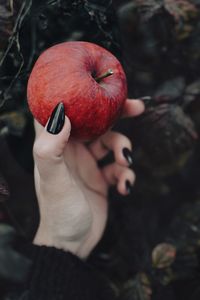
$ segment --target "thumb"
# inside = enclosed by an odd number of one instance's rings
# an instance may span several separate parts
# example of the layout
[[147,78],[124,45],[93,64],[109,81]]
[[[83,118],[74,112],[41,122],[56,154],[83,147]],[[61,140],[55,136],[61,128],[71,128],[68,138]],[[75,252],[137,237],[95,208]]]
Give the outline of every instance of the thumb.
[[[71,128],[71,124],[69,118],[65,116],[64,107],[63,103],[59,103],[55,108],[52,113],[50,118],[47,124],[40,133],[40,135],[36,135],[36,139],[33,148],[33,154],[36,165],[41,176],[45,178],[51,176],[55,167],[56,167],[56,174],[60,169],[60,171],[64,168],[66,173],[66,166],[64,162],[63,153],[68,141],[70,134]],[[38,126],[36,122],[36,128]]]

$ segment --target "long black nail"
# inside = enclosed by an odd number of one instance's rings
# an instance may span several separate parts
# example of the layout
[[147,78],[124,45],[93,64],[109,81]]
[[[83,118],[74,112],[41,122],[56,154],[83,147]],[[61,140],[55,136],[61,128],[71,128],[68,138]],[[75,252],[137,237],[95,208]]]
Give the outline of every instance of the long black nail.
[[58,134],[62,129],[64,125],[65,119],[65,112],[63,103],[62,102],[58,104],[57,105],[54,109],[49,120],[47,127],[47,131],[52,134]]
[[132,190],[132,186],[129,180],[126,180],[125,184],[126,186],[126,190],[128,194],[130,194]]
[[133,161],[133,159],[132,152],[127,148],[123,148],[123,150],[122,151],[124,156],[129,164],[130,165],[132,165]]
[[152,100],[153,101],[151,96],[143,96],[145,97],[141,97],[138,99],[142,100],[146,108],[147,107],[151,104],[152,104]]
[[115,160],[115,159],[113,151],[111,151],[101,159],[97,161],[97,164],[100,169],[116,161]]

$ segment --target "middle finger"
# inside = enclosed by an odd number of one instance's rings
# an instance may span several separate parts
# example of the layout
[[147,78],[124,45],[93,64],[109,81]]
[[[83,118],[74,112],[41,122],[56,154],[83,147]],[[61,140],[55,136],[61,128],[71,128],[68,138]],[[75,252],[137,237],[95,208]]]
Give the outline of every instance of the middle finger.
[[[89,145],[88,147],[91,153],[97,161],[100,161],[109,155],[110,157],[114,156],[113,159],[120,165],[125,166],[129,166],[131,165],[133,161],[132,154],[132,146],[130,140],[124,135],[120,133],[109,131],[104,135],[100,137],[100,138]],[[111,153],[110,155],[108,154]]]

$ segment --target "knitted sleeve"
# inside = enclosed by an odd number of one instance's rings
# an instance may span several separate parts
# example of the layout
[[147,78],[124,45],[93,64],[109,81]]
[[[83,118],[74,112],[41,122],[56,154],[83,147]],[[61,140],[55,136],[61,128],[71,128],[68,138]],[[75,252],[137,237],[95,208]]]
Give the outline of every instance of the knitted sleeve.
[[111,289],[103,276],[98,273],[87,262],[83,261],[76,256],[69,252],[65,252],[56,248],[52,247],[30,245],[26,247],[24,252],[27,257],[32,260],[32,266],[26,283],[24,286],[20,299],[29,300],[105,300],[111,300],[115,299]]

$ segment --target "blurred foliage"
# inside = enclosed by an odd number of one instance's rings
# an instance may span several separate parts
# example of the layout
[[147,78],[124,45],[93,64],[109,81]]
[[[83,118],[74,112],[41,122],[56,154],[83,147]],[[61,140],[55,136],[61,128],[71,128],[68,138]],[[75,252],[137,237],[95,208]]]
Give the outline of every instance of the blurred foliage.
[[159,244],[153,249],[152,254],[152,263],[154,268],[162,269],[170,266],[174,261],[176,257],[176,249],[173,245],[165,243],[161,243],[163,244]]
[[140,118],[133,120],[127,120],[119,125],[119,130],[131,138],[133,144],[138,143],[142,148],[139,153],[145,152],[145,154],[138,158],[138,162],[146,169],[150,170],[154,173],[165,176],[183,167],[183,166],[193,151],[196,142],[198,138],[198,134],[196,130],[193,122],[188,115],[186,115],[180,106],[175,103],[161,103],[157,104],[154,97],[151,102],[156,104],[146,109],[146,112]]
[[52,45],[63,41],[74,40],[85,40],[97,43],[113,52],[123,63],[128,82],[129,97],[143,97],[147,109],[143,115],[134,119],[124,120],[115,125],[115,129],[126,134],[131,140],[134,147],[134,169],[137,176],[136,184],[130,196],[124,197],[118,195],[115,189],[110,191],[110,211],[108,223],[104,237],[90,257],[90,262],[107,276],[119,300],[200,300],[199,280],[200,232],[200,145],[199,141],[200,123],[200,0],[194,0],[100,0],[43,0],[0,0],[0,138],[1,142],[0,155],[0,241],[0,279],[1,299],[15,299],[10,294],[10,282],[19,281],[24,275],[28,266],[13,248],[14,232],[7,226],[13,225],[19,234],[31,240],[38,223],[38,212],[33,183],[33,165],[31,152],[34,135],[31,116],[27,108],[26,99],[26,87],[29,74],[36,59],[43,50]]
[[9,196],[9,192],[7,184],[3,176],[0,174],[0,201],[3,202],[5,197]]
[[8,280],[14,282],[19,282],[23,283],[23,282],[26,277],[28,272],[31,265],[31,263],[29,260],[18,253],[12,248],[12,244],[14,243],[14,239],[16,234],[14,229],[10,226],[5,224],[1,224],[0,227],[0,237],[1,235],[0,244],[0,277],[4,279],[4,280]]
[[140,273],[136,275],[135,279],[130,280],[127,282],[125,284],[122,289],[120,298],[118,299],[131,300],[150,300],[151,298],[152,291],[151,288],[151,284],[146,274],[144,273]]

